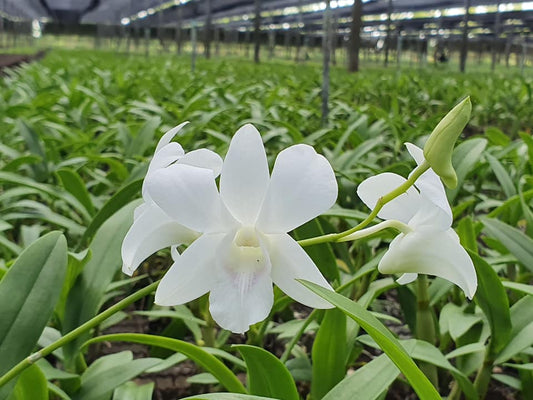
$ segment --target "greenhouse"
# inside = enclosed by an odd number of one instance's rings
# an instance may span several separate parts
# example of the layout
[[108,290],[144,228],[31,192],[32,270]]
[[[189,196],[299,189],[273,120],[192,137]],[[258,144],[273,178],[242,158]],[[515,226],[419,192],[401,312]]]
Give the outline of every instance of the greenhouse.
[[421,400],[533,399],[533,1],[483,0],[0,0],[0,400],[194,400]]

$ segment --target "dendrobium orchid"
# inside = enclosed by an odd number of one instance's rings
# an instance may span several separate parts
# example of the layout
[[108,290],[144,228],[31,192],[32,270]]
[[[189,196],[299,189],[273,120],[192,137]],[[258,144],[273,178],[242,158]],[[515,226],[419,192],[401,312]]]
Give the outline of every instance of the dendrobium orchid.
[[[163,278],[156,292],[156,304],[169,306],[186,303],[210,292],[210,311],[214,319],[221,327],[237,333],[245,332],[253,324],[267,317],[273,305],[273,283],[295,300],[314,308],[330,308],[330,304],[305,288],[295,279],[305,279],[327,288],[332,289],[309,256],[287,232],[314,218],[331,207],[337,198],[337,185],[334,173],[328,161],[311,147],[303,144],[292,146],[279,153],[270,177],[266,155],[260,134],[252,125],[245,125],[234,135],[222,167],[218,191],[213,170],[178,162],[149,172],[145,180],[147,198],[165,215],[167,224],[185,229],[198,235],[197,239],[178,257]],[[148,220],[145,228],[151,229]]]
[[121,249],[124,273],[131,276],[143,260],[160,249],[181,244],[189,244],[198,237],[200,234],[182,225],[170,218],[157,206],[146,191],[146,180],[156,171],[174,164],[181,164],[203,168],[210,170],[214,179],[219,175],[222,167],[222,160],[220,156],[210,150],[204,149],[195,150],[186,154],[179,144],[171,141],[188,122],[184,122],[163,135],[158,144],[154,155],[149,165],[147,174],[143,184],[142,191],[144,203],[137,207],[134,212],[134,222],[124,238]]
[[[467,297],[472,299],[477,289],[477,276],[471,259],[459,242],[459,238],[452,228],[453,217],[442,182],[433,170],[429,169],[418,178],[415,183],[416,188],[410,187],[407,191],[385,205],[377,215],[384,220],[396,220],[402,232],[392,241],[388,250],[380,261],[378,267],[380,272],[389,274],[400,273],[404,274],[397,281],[402,284],[406,284],[416,279],[419,273],[433,275],[449,280],[461,288]],[[392,173],[382,173],[364,180],[357,189],[358,195],[369,208],[374,208],[379,198],[406,181],[402,176]],[[412,144],[406,143],[407,149],[419,166],[424,162],[423,150]],[[349,240],[351,235],[342,239]]]

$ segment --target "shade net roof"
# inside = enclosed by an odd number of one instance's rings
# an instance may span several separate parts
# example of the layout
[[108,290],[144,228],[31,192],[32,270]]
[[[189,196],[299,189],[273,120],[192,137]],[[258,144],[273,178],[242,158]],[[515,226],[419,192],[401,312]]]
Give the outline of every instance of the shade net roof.
[[[25,19],[46,19],[66,23],[75,23],[143,26],[175,26],[179,23],[185,27],[204,24],[210,7],[213,26],[231,29],[252,29],[255,12],[255,0],[70,0],[0,0],[0,8],[5,15]],[[408,30],[419,30],[432,25],[442,28],[452,28],[458,26],[464,18],[465,0],[381,0],[363,0],[363,22],[364,26],[381,25],[387,23],[387,12],[391,10],[393,27]],[[300,29],[310,31],[320,29],[326,2],[318,0],[260,0],[262,29]],[[500,12],[502,30],[519,27],[523,33],[528,34],[533,28],[533,1],[503,0],[470,0],[470,19],[476,27],[491,29],[494,25],[496,10]],[[348,29],[351,19],[352,0],[330,0],[331,12],[338,30]]]

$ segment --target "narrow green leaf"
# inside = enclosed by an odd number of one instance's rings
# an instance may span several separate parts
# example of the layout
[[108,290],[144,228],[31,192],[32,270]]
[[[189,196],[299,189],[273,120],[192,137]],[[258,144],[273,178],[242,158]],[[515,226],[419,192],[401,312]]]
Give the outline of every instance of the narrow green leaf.
[[330,291],[310,282],[301,280],[302,284],[337,307],[360,325],[376,342],[402,372],[418,395],[421,398],[425,400],[433,399],[440,400],[440,395],[432,385],[426,376],[423,374],[390,331],[369,312],[360,305],[339,294]]
[[485,227],[486,232],[492,237],[500,241],[526,268],[533,272],[533,240],[517,229],[508,225],[507,224],[496,219],[488,218],[482,218],[482,221]]
[[474,225],[472,217],[468,216],[460,220],[457,228],[457,232],[460,238],[461,245],[466,248],[476,253],[478,252],[477,239]]
[[393,383],[400,373],[397,367],[386,354],[383,354],[357,370],[345,378],[323,397],[323,400],[352,400],[356,398],[359,400],[376,400]]
[[[131,358],[125,360],[121,353],[100,357],[96,362],[91,365],[81,377],[81,384],[80,388],[72,397],[73,400],[98,400],[106,397],[113,392],[113,390],[161,361],[160,359],[148,358],[134,359],[130,352],[122,352],[131,354]],[[95,368],[91,368],[95,364],[100,364]]]
[[485,156],[491,167],[506,196],[508,198],[517,194],[515,186],[511,178],[508,173],[502,165],[498,159],[487,153]]
[[254,395],[271,397],[282,400],[298,400],[299,398],[295,383],[290,373],[283,363],[276,357],[269,352],[261,348],[247,345],[235,345],[234,347],[238,349],[246,363],[248,375],[248,382],[249,392]]
[[97,213],[93,218],[84,233],[79,243],[83,245],[92,238],[95,233],[106,221],[106,220],[123,207],[139,194],[142,186],[142,179],[133,181],[125,186],[112,196]]
[[469,254],[474,264],[478,279],[478,288],[475,295],[475,299],[487,317],[491,331],[491,339],[489,351],[494,355],[499,352],[507,342],[511,333],[511,319],[509,311],[509,304],[506,292],[497,274],[488,263],[475,253],[469,251]]
[[113,396],[113,400],[151,400],[155,383],[151,382],[140,385],[134,382],[126,382],[114,390]]
[[[334,254],[330,243],[323,243],[318,245],[306,246],[305,250],[318,267],[325,277],[330,281],[339,281],[340,279],[335,255]],[[312,220],[294,230],[294,236],[296,240],[304,239],[323,235],[324,231],[318,218]]]
[[152,117],[146,121],[137,133],[126,149],[125,153],[126,157],[130,158],[135,155],[142,156],[147,150],[154,142],[154,138],[155,132],[157,128],[161,123],[161,117]]
[[457,146],[454,151],[452,158],[452,163],[457,174],[458,184],[455,189],[447,190],[448,198],[452,203],[462,187],[464,181],[468,174],[472,172],[481,155],[487,146],[487,140],[483,138],[474,138],[465,141]]
[[25,122],[21,120],[17,120],[17,127],[20,134],[24,139],[29,151],[40,158],[42,162],[36,165],[32,166],[35,176],[36,180],[40,181],[45,180],[48,174],[47,162],[47,158],[43,143],[42,142],[36,132]]
[[48,390],[46,378],[37,365],[32,365],[22,372],[19,377],[12,393],[8,398],[8,400],[48,400]]
[[85,343],[84,347],[94,343],[106,341],[120,341],[144,344],[169,349],[183,354],[187,356],[196,363],[217,378],[221,385],[223,385],[226,389],[236,393],[246,393],[246,390],[242,384],[229,368],[212,355],[208,353],[201,348],[190,343],[175,339],[152,335],[140,334],[113,334],[111,335],[105,335],[94,338]]
[[502,281],[503,286],[506,288],[524,293],[533,296],[533,285],[530,285],[519,283],[508,281]]
[[317,400],[321,399],[336,385],[343,379],[346,373],[346,356],[347,348],[346,344],[347,340],[346,333],[346,317],[344,313],[338,309],[325,310],[326,311],[313,345],[312,352],[312,368],[311,397]]
[[[65,278],[67,262],[67,244],[63,235],[56,231],[43,236],[23,251],[4,277],[0,282],[0,313],[2,320],[0,327],[0,376],[6,372],[17,363],[30,354],[37,342],[52,313],[61,291],[62,284]],[[0,399],[6,393],[0,390]]]
[[510,309],[512,329],[510,338],[504,347],[498,355],[495,362],[497,364],[504,363],[521,352],[533,345],[533,296],[525,296],[517,302]]
[[[132,202],[117,212],[102,225],[96,234],[90,246],[92,257],[84,267],[82,272],[77,278],[67,298],[65,306],[65,314],[62,328],[64,334],[72,330],[96,315],[100,307],[107,287],[122,264],[120,252],[122,241],[133,220],[133,211],[139,202]],[[64,348],[66,363],[70,366],[76,356],[79,346],[88,338],[87,333],[67,344]]]
[[207,394],[197,395],[185,398],[182,400],[280,400],[275,398],[256,396],[252,395],[229,393],[211,393]]
[[59,177],[64,188],[76,198],[85,208],[92,216],[95,211],[92,201],[88,192],[85,184],[79,175],[73,170],[67,168],[63,168],[56,171]]

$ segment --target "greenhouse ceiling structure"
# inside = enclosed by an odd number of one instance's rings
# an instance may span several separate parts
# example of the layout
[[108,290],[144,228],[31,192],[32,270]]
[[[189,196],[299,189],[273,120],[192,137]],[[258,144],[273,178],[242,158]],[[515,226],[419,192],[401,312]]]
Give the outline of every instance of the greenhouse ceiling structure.
[[[300,29],[308,32],[319,31],[322,25],[323,14],[326,8],[326,1],[308,0],[176,0],[171,1],[141,0],[0,0],[0,8],[6,16],[18,19],[34,19],[71,24],[134,25],[156,27],[164,26],[171,27],[179,23],[185,28],[191,25],[202,26],[208,17],[213,26],[228,29],[253,30],[256,12],[259,7],[262,30]],[[461,0],[439,0],[435,1],[413,0],[363,0],[363,26],[383,26],[389,19],[395,29],[414,31],[435,27],[443,29],[457,27],[463,22],[466,6],[468,4],[470,25],[480,34],[492,32],[497,14],[501,21],[501,32],[509,31],[521,34],[529,34],[533,28],[533,1]],[[330,5],[336,30],[340,32],[349,31],[352,18],[353,0],[331,0]]]

